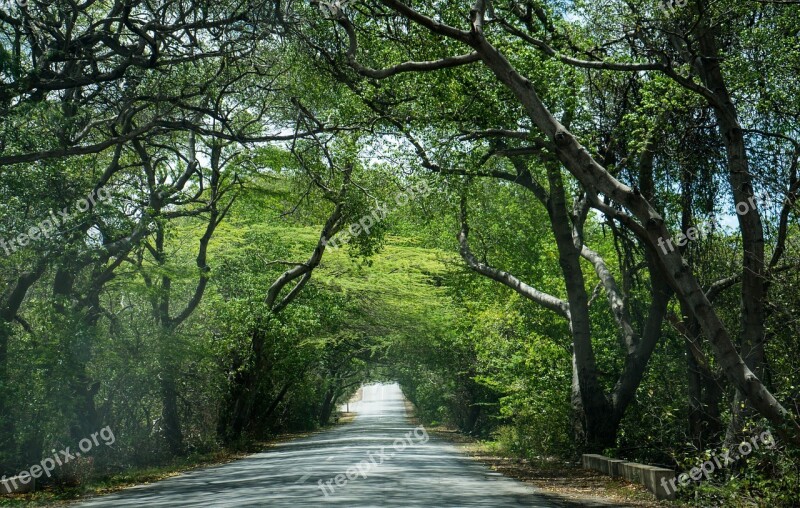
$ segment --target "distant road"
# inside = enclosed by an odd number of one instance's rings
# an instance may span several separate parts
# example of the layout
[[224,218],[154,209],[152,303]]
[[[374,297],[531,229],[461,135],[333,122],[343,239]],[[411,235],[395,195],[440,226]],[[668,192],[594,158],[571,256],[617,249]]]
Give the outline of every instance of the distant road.
[[351,410],[359,412],[355,421],[308,437],[277,445],[264,452],[231,463],[190,472],[149,485],[136,487],[81,503],[80,507],[136,508],[143,507],[289,507],[296,508],[320,506],[361,507],[547,507],[590,506],[565,503],[547,498],[534,488],[518,481],[504,477],[460,453],[447,442],[429,437],[423,427],[416,427],[407,421],[401,391],[395,383],[364,386],[362,402],[351,404]]

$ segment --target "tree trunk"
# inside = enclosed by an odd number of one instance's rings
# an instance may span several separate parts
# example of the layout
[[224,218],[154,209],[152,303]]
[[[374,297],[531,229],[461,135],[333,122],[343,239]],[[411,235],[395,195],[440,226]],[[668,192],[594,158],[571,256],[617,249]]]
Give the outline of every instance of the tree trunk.
[[170,368],[162,370],[160,382],[160,386],[162,398],[162,425],[164,436],[166,440],[171,454],[176,455],[181,455],[184,451],[183,433],[182,433],[178,408],[178,402],[176,382]]
[[243,432],[246,418],[249,416],[253,399],[248,395],[252,385],[252,371],[249,367],[244,370],[236,373],[231,381],[227,396],[225,401],[222,405],[222,410],[218,417],[217,434],[222,441],[228,444],[235,442],[240,438]]
[[335,394],[335,389],[333,384],[331,384],[326,392],[320,412],[319,420],[319,424],[324,426],[328,424],[333,410],[333,405]]
[[629,347],[626,356],[623,371],[618,380],[612,396],[613,410],[614,414],[612,420],[619,424],[624,415],[644,377],[650,359],[661,337],[661,328],[666,316],[668,305],[673,293],[663,276],[659,273],[657,263],[654,259],[652,253],[646,252],[652,287],[650,292],[651,300],[647,317],[641,337],[640,342]]
[[261,382],[269,371],[268,363],[264,357],[264,341],[262,324],[256,324],[256,330],[252,331],[250,356],[246,361],[245,365],[238,370],[232,381],[218,424],[218,433],[225,442],[231,443],[239,440],[253,420],[253,414],[260,388]]
[[[711,101],[726,149],[729,184],[737,211],[737,216],[742,237],[743,260],[741,292],[741,320],[742,334],[740,342],[740,352],[748,369],[759,378],[763,375],[766,310],[765,262],[763,225],[756,201],[744,134],[738,120],[738,113],[732,101],[720,65],[719,52],[715,28],[703,27],[699,36],[700,48],[705,58],[696,59],[695,66],[707,88],[713,92],[715,100]],[[732,416],[727,437],[729,443],[739,439],[747,413],[752,413],[752,407],[742,390],[737,390],[732,409]]]
[[703,414],[702,403],[702,378],[699,368],[699,364],[695,359],[691,350],[692,346],[686,343],[688,398],[688,429],[691,441],[694,447],[699,450],[705,449],[704,444]]
[[587,450],[595,452],[614,445],[619,421],[613,421],[611,406],[599,381],[593,348],[591,341],[591,327],[589,315],[588,298],[585,288],[585,281],[580,262],[580,254],[574,243],[571,223],[567,211],[565,193],[560,170],[551,167],[547,169],[550,188],[549,200],[547,204],[550,213],[552,229],[559,252],[559,261],[565,281],[570,313],[570,328],[572,333],[575,364],[575,373],[581,396],[581,407],[583,414]]
[[266,420],[270,418],[283,400],[284,400],[290,389],[293,383],[291,381],[287,381],[268,407],[262,416],[263,419]]
[[89,436],[100,429],[100,419],[96,408],[95,397],[100,387],[100,383],[92,381],[87,372],[87,367],[85,362],[78,362],[73,369],[75,371],[73,375],[69,380],[73,400],[75,415],[71,425],[71,436],[73,440],[78,441]]
[[[251,417],[255,399],[256,386],[258,379],[256,373],[257,367],[251,363],[243,367],[241,371],[237,372],[231,381],[226,401],[223,405],[223,412],[219,415],[218,428],[218,435],[225,443],[233,443],[240,439]],[[256,362],[252,358],[250,362]]]

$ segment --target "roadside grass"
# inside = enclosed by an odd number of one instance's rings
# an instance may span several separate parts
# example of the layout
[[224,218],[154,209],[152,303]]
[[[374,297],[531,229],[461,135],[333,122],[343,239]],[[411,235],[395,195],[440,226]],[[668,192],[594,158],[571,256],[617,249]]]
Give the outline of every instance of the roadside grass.
[[69,502],[96,495],[108,494],[131,486],[151,483],[168,478],[193,469],[230,462],[246,455],[246,453],[234,451],[221,450],[210,453],[199,455],[191,455],[187,457],[173,460],[166,464],[158,466],[137,468],[115,474],[99,476],[82,485],[71,487],[50,485],[39,491],[32,493],[0,496],[0,506],[17,507],[50,506],[64,506]]
[[800,506],[797,502],[777,502],[766,503],[754,496],[723,486],[704,485],[695,491],[687,491],[675,501],[657,501],[643,486],[612,478],[597,472],[583,469],[579,464],[552,457],[538,457],[531,459],[520,457],[506,451],[499,441],[481,441],[444,426],[426,428],[429,434],[451,442],[463,453],[486,465],[491,469],[506,476],[526,482],[548,494],[568,502],[604,502],[614,506],[648,508],[747,508],[792,507]]
[[113,493],[133,486],[149,484],[175,476],[188,471],[229,463],[243,458],[253,453],[259,453],[277,444],[317,433],[338,425],[349,423],[355,418],[355,413],[339,413],[337,420],[325,427],[312,431],[280,434],[268,441],[252,441],[234,449],[225,449],[203,454],[195,454],[180,458],[176,458],[163,465],[135,468],[119,473],[97,476],[84,484],[72,487],[53,485],[49,485],[39,491],[25,494],[0,495],[0,507],[61,507],[95,496]]

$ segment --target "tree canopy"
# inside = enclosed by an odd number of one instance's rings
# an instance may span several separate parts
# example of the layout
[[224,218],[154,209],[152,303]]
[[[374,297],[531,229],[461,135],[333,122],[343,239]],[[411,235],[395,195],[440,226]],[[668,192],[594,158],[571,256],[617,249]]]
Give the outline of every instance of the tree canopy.
[[[328,425],[363,382],[396,379],[424,422],[448,425],[526,457],[600,453],[677,467],[767,429],[779,437],[778,449],[758,454],[717,485],[707,481],[690,495],[710,504],[757,497],[783,507],[797,499],[800,401],[797,197],[800,190],[800,3],[775,0],[608,0],[477,0],[473,3],[378,0],[279,2],[180,0],[20,0],[0,6],[0,274],[6,286],[0,297],[0,469],[8,474],[108,425],[120,436],[115,450],[102,450],[86,467],[99,476]],[[62,470],[53,484],[78,483],[80,472]]]

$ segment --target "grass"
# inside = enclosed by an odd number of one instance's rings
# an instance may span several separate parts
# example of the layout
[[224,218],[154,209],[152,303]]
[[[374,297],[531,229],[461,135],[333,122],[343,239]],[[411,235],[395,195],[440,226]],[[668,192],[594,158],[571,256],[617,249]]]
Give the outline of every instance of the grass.
[[247,454],[240,452],[222,450],[206,454],[194,455],[183,458],[175,459],[164,465],[138,468],[132,469],[124,472],[96,478],[83,485],[72,487],[49,486],[42,490],[32,493],[0,497],[0,506],[18,507],[39,506],[64,506],[69,501],[73,501],[89,496],[107,494],[132,486],[151,483],[177,475],[182,472],[207,466],[225,463],[241,458]]
[[164,465],[133,468],[124,472],[94,478],[85,484],[73,487],[49,486],[40,491],[26,494],[0,495],[0,507],[27,507],[66,506],[71,503],[88,497],[113,493],[134,486],[152,483],[179,475],[184,472],[227,463],[241,459],[252,453],[258,453],[279,443],[307,436],[325,430],[331,426],[349,423],[355,418],[355,413],[340,413],[335,424],[310,432],[301,432],[281,434],[268,441],[254,441],[238,450],[220,450],[204,454],[197,454],[182,458],[176,458]]

